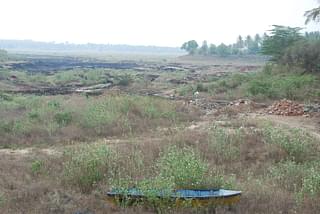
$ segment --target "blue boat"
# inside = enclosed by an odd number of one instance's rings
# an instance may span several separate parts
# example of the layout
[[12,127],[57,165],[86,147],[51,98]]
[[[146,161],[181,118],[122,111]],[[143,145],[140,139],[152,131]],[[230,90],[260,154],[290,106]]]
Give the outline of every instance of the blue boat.
[[[178,207],[183,206],[187,200],[193,207],[203,207],[213,205],[231,205],[237,203],[240,199],[241,191],[228,190],[222,189],[199,190],[187,189],[183,189],[181,190],[176,190],[168,193],[163,191],[155,191],[155,197],[165,199],[170,201]],[[132,188],[125,191],[115,190],[107,192],[108,201],[115,203],[125,201],[129,203],[127,204],[132,204],[142,202],[148,197],[140,189]]]

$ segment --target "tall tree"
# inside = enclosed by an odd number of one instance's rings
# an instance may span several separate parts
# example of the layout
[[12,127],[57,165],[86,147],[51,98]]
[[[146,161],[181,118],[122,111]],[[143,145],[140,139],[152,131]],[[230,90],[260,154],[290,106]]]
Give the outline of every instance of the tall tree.
[[217,48],[217,53],[218,55],[223,57],[229,55],[230,55],[230,51],[228,47],[228,46],[223,43],[221,43]]
[[255,44],[256,42],[260,47],[262,40],[262,39],[259,34],[256,34],[254,40]]
[[246,48],[247,47],[249,50],[249,46],[252,44],[253,40],[251,36],[249,35],[248,35],[245,40],[244,43]]
[[191,40],[187,42],[186,42],[182,45],[181,49],[186,50],[190,55],[194,55],[197,51],[198,46],[199,46],[197,42],[195,40]]
[[[306,11],[304,15],[306,18],[305,24],[307,24],[311,21],[320,22],[320,6],[319,7],[311,9],[311,10]],[[320,4],[320,1],[318,1],[319,3]]]
[[241,49],[244,48],[244,42],[241,35],[239,35],[237,39],[237,44],[236,42],[237,48]]
[[274,27],[271,31],[271,35],[264,39],[261,52],[266,55],[272,56],[272,60],[275,61],[279,61],[281,57],[285,52],[285,50],[296,42],[302,39],[303,38],[300,33],[301,29],[301,28],[297,27],[295,28],[283,26],[275,25],[272,27]]
[[209,48],[206,40],[204,40],[201,47],[200,46],[199,53],[201,55],[208,55],[209,51]]
[[217,53],[217,49],[216,45],[212,44],[210,44],[209,50],[209,54],[212,55],[216,55]]

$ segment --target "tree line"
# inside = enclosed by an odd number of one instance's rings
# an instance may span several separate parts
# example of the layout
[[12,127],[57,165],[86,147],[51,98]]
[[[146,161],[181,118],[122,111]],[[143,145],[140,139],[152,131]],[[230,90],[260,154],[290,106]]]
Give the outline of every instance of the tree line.
[[204,55],[202,56],[213,55],[225,56],[232,55],[254,55],[259,53],[261,49],[264,38],[268,35],[265,34],[261,36],[257,34],[253,37],[249,35],[244,38],[240,35],[238,37],[236,43],[231,44],[227,45],[223,43],[217,46],[218,45],[212,44],[208,45],[208,44],[207,40],[203,41],[201,46],[200,47],[196,40],[191,40],[184,43],[180,48],[186,51],[191,55]]
[[[290,46],[294,46],[295,43],[299,41],[301,48],[305,51],[307,48],[310,52],[311,47],[306,48],[306,46],[316,46],[320,38],[319,32],[306,33],[303,37],[300,32],[301,28],[295,28],[273,25],[274,29],[270,31],[271,36],[269,36],[265,33],[261,36],[257,33],[253,38],[249,35],[244,38],[240,35],[237,39],[237,42],[233,44],[227,45],[223,43],[217,46],[213,44],[208,45],[207,40],[203,41],[200,47],[196,40],[191,40],[184,43],[181,47],[181,49],[187,51],[189,55],[205,55],[203,56],[212,55],[224,56],[233,55],[254,55],[260,53],[272,56],[273,61],[277,61],[281,58],[283,58],[284,54]],[[306,11],[304,15],[306,18],[305,25],[312,21],[316,22],[320,22],[320,6],[307,11]],[[316,52],[317,49],[315,48],[312,53]],[[275,51],[277,52],[272,52],[271,50]],[[306,44],[308,40],[308,45]]]
[[[261,53],[265,55],[271,56],[271,62],[278,65],[283,65],[293,70],[296,68],[300,68],[305,72],[320,72],[320,31],[306,33],[303,35],[300,31],[303,29],[298,27],[293,27],[274,25],[272,30],[270,30],[270,36],[266,37],[262,44]],[[320,22],[320,6],[305,12],[306,21],[305,23],[307,24],[312,21],[316,22]]]

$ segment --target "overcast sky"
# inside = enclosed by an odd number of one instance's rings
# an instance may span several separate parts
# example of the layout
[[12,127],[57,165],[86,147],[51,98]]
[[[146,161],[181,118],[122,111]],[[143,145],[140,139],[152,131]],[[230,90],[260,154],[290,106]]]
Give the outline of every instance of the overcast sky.
[[[227,43],[233,43],[239,34],[243,35],[261,33],[271,28],[273,24],[305,27],[303,15],[305,11],[318,6],[317,0],[194,0],[0,0],[0,39],[30,39],[40,41],[47,41],[81,43],[98,43],[169,46],[180,46],[184,41],[195,39],[200,43],[205,39],[212,43],[218,44],[222,42]],[[307,30],[320,30],[320,24],[307,26]]]

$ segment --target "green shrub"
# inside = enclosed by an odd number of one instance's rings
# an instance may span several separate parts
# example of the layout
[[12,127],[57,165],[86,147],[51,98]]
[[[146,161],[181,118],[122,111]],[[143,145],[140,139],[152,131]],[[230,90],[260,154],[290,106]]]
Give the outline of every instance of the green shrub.
[[280,58],[280,63],[283,64],[287,65],[291,67],[298,67],[302,68],[305,72],[320,72],[320,41],[318,40],[303,40],[296,43],[290,47],[286,49],[284,55]]
[[298,99],[306,99],[309,95],[310,90],[313,90],[313,85],[314,87],[315,80],[314,76],[310,75],[302,75],[298,73],[292,73],[280,74],[265,72],[261,72],[251,77],[250,81],[247,82],[245,87],[248,94],[252,96],[257,96],[259,95],[268,98],[286,98],[295,100]]
[[54,115],[54,120],[58,123],[60,127],[63,127],[69,125],[72,121],[72,113],[70,112],[59,112]]
[[243,136],[241,130],[238,129],[234,131],[235,132],[216,126],[214,126],[210,129],[208,143],[208,148],[213,154],[216,159],[217,160],[221,162],[232,161],[236,160],[239,158],[240,154],[240,147],[241,143],[243,140]]
[[28,117],[32,120],[39,120],[40,119],[40,115],[38,111],[30,111],[32,112],[28,112]]
[[168,102],[169,101],[154,98],[150,97],[132,96],[121,96],[117,97],[107,97],[103,100],[98,101],[88,106],[83,112],[82,118],[82,123],[85,127],[89,127],[94,128],[99,132],[103,131],[103,126],[108,125],[114,124],[116,122],[119,124],[124,126],[126,122],[133,123],[135,119],[145,119],[152,120],[156,119],[165,118],[172,121],[176,121],[177,114],[175,109],[175,105]]
[[55,110],[57,110],[61,108],[61,103],[57,100],[52,100],[48,102],[48,106],[52,109]]
[[294,192],[298,196],[302,195],[314,197],[320,196],[320,178],[319,163],[315,162],[304,163],[304,164],[293,162],[295,161],[285,161],[274,166],[270,168],[269,172],[270,172],[269,176],[275,184],[284,189],[288,191]]
[[180,149],[176,147],[171,147],[163,153],[158,161],[158,167],[160,171],[160,177],[172,179],[172,180],[177,188],[193,188],[201,184],[204,179],[205,175],[208,170],[208,165],[198,156],[200,155],[196,153],[190,148],[186,148]]
[[13,120],[7,121],[8,120],[4,120],[0,121],[0,131],[4,133],[12,133],[14,129],[15,124]]
[[271,125],[266,125],[263,129],[263,133],[265,137],[266,143],[274,144],[279,146],[285,151],[286,151],[290,160],[298,162],[304,162],[316,158],[316,154],[317,150],[316,148],[314,139],[306,133],[300,129],[286,129],[279,127],[275,127]]
[[196,91],[201,92],[208,92],[208,87],[202,83],[198,83],[196,86]]
[[4,93],[0,93],[0,100],[5,101],[13,101],[13,97],[9,94]]
[[190,94],[190,95],[194,93],[195,92],[193,86],[191,85],[185,85],[180,87],[175,91],[181,96],[185,96]]
[[125,75],[118,78],[120,79],[118,83],[120,86],[128,86],[132,81],[132,77],[129,75]]
[[303,193],[313,197],[316,196],[320,196],[320,168],[312,167],[308,170],[308,171],[305,177],[303,178],[302,183],[302,191]]
[[87,192],[91,191],[96,184],[103,179],[106,178],[112,157],[112,153],[106,145],[100,144],[92,144],[88,145],[83,145],[78,147],[74,149],[69,150],[64,153],[65,162],[64,163],[64,170],[65,178],[67,182],[76,186],[83,192]]
[[31,167],[32,174],[36,175],[39,174],[42,169],[44,164],[43,161],[39,160],[36,160],[32,162]]
[[280,187],[293,192],[299,192],[302,186],[303,179],[307,174],[308,169],[306,165],[300,164],[295,163],[297,162],[291,161],[285,161],[274,166],[269,170],[270,174],[269,176],[271,177],[273,182],[277,184]]
[[177,92],[182,96],[190,95],[196,91],[208,92],[214,94],[227,93],[231,97],[236,98],[250,96],[254,98],[263,99],[267,98],[274,99],[278,99],[285,98],[295,100],[309,100],[317,96],[319,89],[319,79],[317,76],[310,74],[303,74],[303,69],[298,67],[282,65],[269,64],[265,66],[261,72],[254,72],[246,74],[234,74],[224,77],[219,80],[213,81],[209,83],[200,83],[193,85],[189,85],[183,86],[177,89]]

